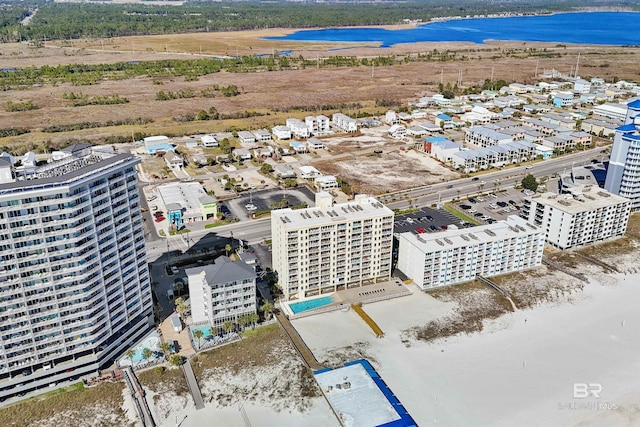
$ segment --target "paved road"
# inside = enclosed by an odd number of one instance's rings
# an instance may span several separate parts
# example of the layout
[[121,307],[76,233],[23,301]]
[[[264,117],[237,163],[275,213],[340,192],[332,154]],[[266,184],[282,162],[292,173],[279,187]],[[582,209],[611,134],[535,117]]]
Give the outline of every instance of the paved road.
[[[413,206],[427,207],[438,202],[477,193],[482,182],[482,190],[490,191],[514,187],[526,174],[531,173],[537,177],[549,176],[570,169],[572,164],[579,165],[588,163],[593,159],[601,159],[605,156],[601,153],[602,147],[575,153],[537,163],[526,170],[524,166],[494,171],[479,175],[480,179],[474,182],[471,178],[465,178],[449,182],[441,183],[401,192],[393,192],[401,195],[402,200],[385,203],[392,208],[405,208],[409,206],[408,198],[414,200]],[[240,239],[250,244],[255,244],[271,237],[270,218],[240,222],[208,229],[194,230],[186,235],[172,236],[162,241],[148,242],[148,257],[150,261],[158,260],[167,250],[184,252],[191,247],[199,248],[204,246],[221,245],[228,243],[231,236],[235,239]],[[452,188],[446,187],[453,184]]]

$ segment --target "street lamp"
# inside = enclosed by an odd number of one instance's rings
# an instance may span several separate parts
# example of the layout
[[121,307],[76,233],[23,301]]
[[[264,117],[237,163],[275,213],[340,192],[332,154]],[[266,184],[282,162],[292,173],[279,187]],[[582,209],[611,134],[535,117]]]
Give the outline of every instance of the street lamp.
[[233,250],[233,232],[231,229],[230,233],[231,247]]

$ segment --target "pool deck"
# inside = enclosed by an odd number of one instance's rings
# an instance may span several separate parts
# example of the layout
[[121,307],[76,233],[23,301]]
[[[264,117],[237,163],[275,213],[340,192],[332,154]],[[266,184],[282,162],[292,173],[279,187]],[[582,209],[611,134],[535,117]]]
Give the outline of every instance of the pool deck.
[[[291,309],[287,306],[287,302],[282,302],[283,310],[290,319],[294,319],[336,310],[341,309],[348,309],[353,304],[360,303],[365,304],[399,297],[409,295],[412,293],[406,285],[398,278],[392,278],[388,281],[380,281],[376,283],[364,285],[326,294],[325,296],[331,295],[335,302],[331,304],[308,310],[295,314],[292,313]],[[290,302],[298,302],[303,300],[287,301]],[[311,299],[318,298],[318,296],[308,298]]]

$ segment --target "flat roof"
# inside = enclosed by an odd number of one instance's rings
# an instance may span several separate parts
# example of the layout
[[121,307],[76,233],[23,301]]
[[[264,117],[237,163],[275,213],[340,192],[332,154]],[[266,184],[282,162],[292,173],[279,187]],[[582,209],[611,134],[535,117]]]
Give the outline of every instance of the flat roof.
[[572,214],[580,213],[625,203],[630,203],[629,199],[613,194],[596,186],[585,185],[582,189],[581,194],[575,197],[568,194],[560,195],[550,192],[535,195],[530,197],[530,200]]
[[342,425],[346,427],[369,426],[402,427],[418,426],[368,361],[364,360],[358,360],[351,362],[347,362],[344,367],[331,370],[327,369],[314,372],[314,376],[324,393],[329,403],[339,418]]
[[393,216],[393,211],[373,197],[361,196],[360,198],[350,202],[333,205],[331,208],[320,208],[316,207],[293,210],[291,208],[281,209],[271,211],[272,220],[278,219],[284,223],[286,229],[295,229],[326,225],[341,222],[362,220],[380,216]]
[[207,194],[198,182],[191,182],[187,183],[178,182],[174,183],[164,184],[157,188],[159,194],[167,208],[172,204],[176,204],[185,209],[192,210],[201,209],[202,205],[214,203],[218,200],[216,198]]
[[412,232],[400,233],[399,239],[403,239],[412,244],[424,253],[428,253],[492,242],[538,233],[543,233],[542,229],[531,224],[522,218],[514,215],[510,215],[504,220],[498,221],[492,224],[474,227],[470,229],[463,228],[455,229],[449,229],[445,232],[429,234],[422,234],[418,235]]

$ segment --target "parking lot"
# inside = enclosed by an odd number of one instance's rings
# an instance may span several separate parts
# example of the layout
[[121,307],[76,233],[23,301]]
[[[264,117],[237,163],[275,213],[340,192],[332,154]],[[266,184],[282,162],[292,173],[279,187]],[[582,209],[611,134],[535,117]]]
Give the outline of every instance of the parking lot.
[[[225,201],[225,203],[234,216],[240,219],[247,219],[250,212],[266,211],[283,207],[289,207],[298,206],[306,203],[309,206],[315,206],[315,194],[307,187],[302,186],[291,189],[272,189],[255,191],[237,198]],[[286,206],[282,203],[285,198],[288,201]],[[246,209],[249,205],[253,205],[251,210]]]
[[455,204],[455,207],[463,212],[468,216],[480,223],[492,223],[496,221],[505,219],[510,215],[518,215],[523,204],[523,200],[526,195],[519,190],[513,189],[508,189],[500,192],[484,194],[480,196],[472,196]]
[[443,231],[447,229],[452,225],[459,227],[467,225],[462,224],[460,219],[454,215],[443,209],[422,208],[418,211],[413,213],[395,217],[394,228],[395,233],[409,232],[420,233],[431,233]]

